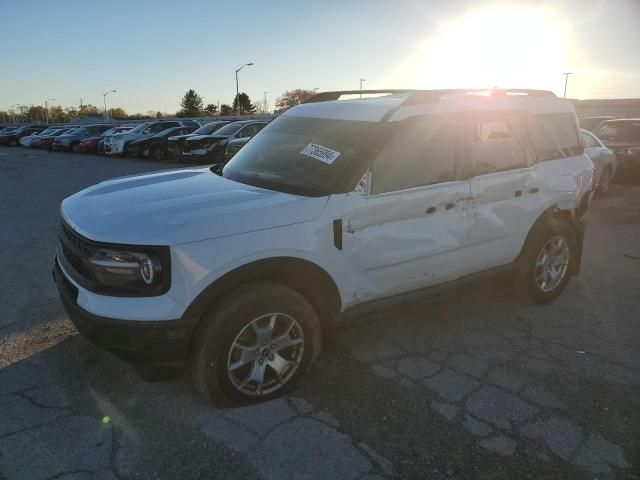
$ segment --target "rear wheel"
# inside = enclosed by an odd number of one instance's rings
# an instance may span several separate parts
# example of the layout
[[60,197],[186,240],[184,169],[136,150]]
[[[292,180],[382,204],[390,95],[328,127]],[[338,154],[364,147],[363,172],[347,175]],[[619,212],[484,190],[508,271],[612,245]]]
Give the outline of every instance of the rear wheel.
[[208,400],[218,403],[228,399],[244,402],[264,401],[286,393],[292,389],[318,355],[321,347],[321,330],[317,314],[307,300],[297,292],[283,285],[270,282],[261,282],[246,285],[231,293],[207,314],[195,335],[195,342],[192,354],[191,365],[195,386]]
[[522,254],[515,284],[516,291],[519,297],[538,303],[547,303],[555,299],[564,291],[571,277],[571,267],[578,252],[576,234],[572,228],[566,223],[558,220],[552,219],[532,233],[526,244]]
[[14,139],[10,139],[8,142],[8,146],[12,146],[13,147],[17,146],[17,141]]
[[71,144],[71,152],[74,153],[80,153],[80,147],[79,142],[75,142]]

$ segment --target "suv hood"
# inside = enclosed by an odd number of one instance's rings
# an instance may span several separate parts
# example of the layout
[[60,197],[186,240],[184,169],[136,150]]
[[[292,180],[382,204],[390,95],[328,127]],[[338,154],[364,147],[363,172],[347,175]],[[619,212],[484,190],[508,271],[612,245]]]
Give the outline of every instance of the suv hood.
[[80,234],[90,239],[102,242],[139,245],[173,245],[238,234],[309,221],[319,217],[329,197],[305,197],[254,187],[226,179],[213,174],[209,168],[175,170],[124,177],[100,183],[70,196],[62,202],[61,211],[67,222]]

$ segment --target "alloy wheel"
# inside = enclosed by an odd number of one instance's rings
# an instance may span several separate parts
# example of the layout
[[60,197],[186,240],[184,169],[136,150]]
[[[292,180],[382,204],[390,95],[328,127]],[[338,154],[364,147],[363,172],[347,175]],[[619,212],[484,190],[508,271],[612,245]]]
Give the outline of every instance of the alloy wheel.
[[537,258],[535,268],[535,280],[537,288],[543,292],[547,293],[552,291],[558,287],[566,276],[568,270],[570,255],[570,250],[568,242],[561,236],[555,236],[546,242],[540,251]]
[[254,319],[245,326],[235,338],[229,352],[227,360],[227,370],[228,376],[233,386],[242,393],[249,396],[258,397],[270,394],[280,389],[292,378],[302,362],[304,350],[304,334],[300,323],[290,315],[281,313],[268,313]]

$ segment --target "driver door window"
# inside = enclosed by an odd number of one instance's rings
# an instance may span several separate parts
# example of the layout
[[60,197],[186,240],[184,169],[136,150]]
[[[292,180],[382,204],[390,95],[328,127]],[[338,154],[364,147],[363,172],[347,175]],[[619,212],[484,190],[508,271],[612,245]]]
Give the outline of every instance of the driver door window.
[[391,192],[450,181],[456,178],[457,163],[456,140],[457,136],[454,124],[446,117],[431,116],[408,120],[399,125],[399,131],[393,136],[380,153],[373,167],[372,174],[372,194]]

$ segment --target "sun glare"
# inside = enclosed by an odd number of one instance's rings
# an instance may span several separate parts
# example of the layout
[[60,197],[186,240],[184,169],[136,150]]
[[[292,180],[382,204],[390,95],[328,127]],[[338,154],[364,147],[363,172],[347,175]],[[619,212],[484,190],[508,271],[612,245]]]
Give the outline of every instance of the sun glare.
[[495,87],[556,88],[561,84],[560,75],[567,67],[569,43],[568,27],[549,11],[527,8],[494,6],[471,11],[457,18],[442,23],[404,64],[406,74],[404,83],[411,83],[417,88]]

